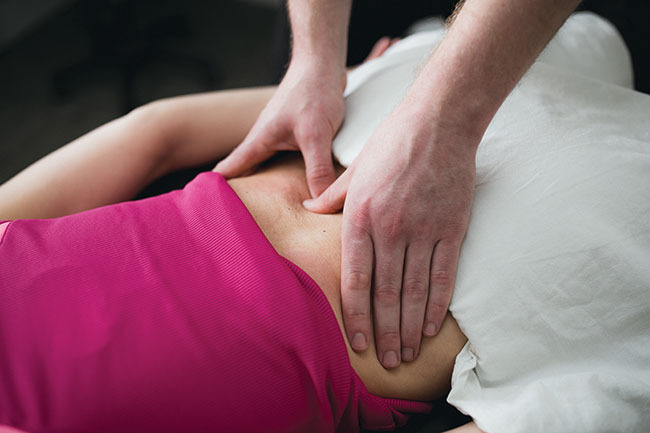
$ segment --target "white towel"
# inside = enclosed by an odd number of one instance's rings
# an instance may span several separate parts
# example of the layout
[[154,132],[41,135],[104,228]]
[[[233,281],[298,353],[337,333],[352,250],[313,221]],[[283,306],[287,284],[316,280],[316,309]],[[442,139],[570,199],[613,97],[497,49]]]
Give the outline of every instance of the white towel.
[[[506,100],[487,129],[478,151],[476,189],[469,229],[461,253],[455,290],[450,309],[469,341],[457,358],[448,401],[473,419],[487,433],[526,432],[650,432],[650,96],[631,90],[630,56],[614,27],[591,13],[574,14]],[[406,39],[381,58],[358,69],[350,79],[347,95],[345,124],[334,142],[334,154],[344,165],[350,164],[374,129],[402,97],[424,57],[444,35],[441,31]]]

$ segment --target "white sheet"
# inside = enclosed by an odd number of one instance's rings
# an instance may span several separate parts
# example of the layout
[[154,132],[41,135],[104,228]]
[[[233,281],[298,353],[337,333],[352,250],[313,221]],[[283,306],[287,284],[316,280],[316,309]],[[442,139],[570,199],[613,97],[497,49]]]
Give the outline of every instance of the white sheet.
[[[450,309],[469,341],[456,359],[449,402],[472,417],[486,433],[525,432],[647,432],[650,428],[650,96],[632,91],[629,55],[613,26],[591,14],[578,14],[573,17],[507,99],[488,128],[478,151],[476,192],[469,229],[462,248],[455,290]],[[441,31],[404,40],[382,59],[359,68],[348,81],[345,124],[334,142],[335,157],[348,166],[376,126],[401,98],[422,59],[443,36]]]
[[[419,68],[446,34],[437,21],[432,21],[431,27],[437,30],[416,33],[391,46],[383,56],[360,66],[349,75],[345,92],[346,102],[344,123],[333,143],[333,153],[342,166],[349,166],[373,132],[381,122],[401,100],[416,76]],[[537,64],[543,63],[565,71],[630,88],[634,87],[630,55],[621,37],[611,24],[594,14],[585,12],[572,15],[537,60]]]

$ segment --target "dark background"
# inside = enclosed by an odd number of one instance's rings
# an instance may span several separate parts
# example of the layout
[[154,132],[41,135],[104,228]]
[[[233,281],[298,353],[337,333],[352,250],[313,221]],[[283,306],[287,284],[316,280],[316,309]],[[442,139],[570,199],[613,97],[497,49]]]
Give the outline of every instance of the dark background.
[[[144,103],[163,97],[194,92],[278,83],[288,61],[289,34],[286,16],[280,0],[0,0],[0,184],[32,162],[88,131]],[[444,0],[355,0],[350,27],[349,64],[357,64],[364,58],[375,41],[383,35],[400,36],[411,23],[420,18],[433,15],[449,15],[455,2]],[[595,11],[614,23],[625,39],[632,54],[638,90],[650,93],[650,7],[646,1],[585,0],[580,8]],[[403,432],[438,432],[467,421],[457,412],[440,401],[431,416],[415,418]]]
[[[281,0],[7,0],[0,0],[0,184],[30,163],[93,128],[126,112],[137,105],[162,97],[193,92],[276,83],[280,78],[288,59],[288,28]],[[360,62],[377,39],[384,35],[399,36],[415,19],[432,15],[447,15],[454,5],[452,0],[355,0],[350,27],[349,59],[351,64]],[[643,1],[586,0],[580,8],[593,10],[608,18],[619,28],[632,52],[638,89],[650,93],[650,46],[649,5]]]

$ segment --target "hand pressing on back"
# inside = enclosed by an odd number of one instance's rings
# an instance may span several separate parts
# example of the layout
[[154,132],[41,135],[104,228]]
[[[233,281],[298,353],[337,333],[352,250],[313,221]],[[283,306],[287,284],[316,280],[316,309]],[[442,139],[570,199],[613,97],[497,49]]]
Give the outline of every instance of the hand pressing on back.
[[331,213],[343,208],[341,281],[343,317],[347,335],[353,349],[363,352],[368,346],[373,318],[378,359],[385,368],[395,368],[403,361],[411,361],[418,357],[422,335],[433,336],[439,331],[446,314],[453,290],[460,247],[467,229],[474,189],[476,148],[480,137],[467,136],[443,129],[418,119],[417,113],[403,103],[379,126],[353,164],[317,199],[306,201],[305,206],[314,212]]
[[343,92],[345,85],[345,72],[329,72],[326,68],[320,69],[314,65],[292,65],[273,96],[244,140],[230,155],[216,165],[215,170],[228,178],[239,176],[251,171],[278,151],[289,150],[301,151],[305,161],[307,182],[312,196],[317,196],[336,179],[331,154],[331,142],[342,121],[344,112]]
[[[341,124],[344,112],[343,92],[345,87],[345,73],[326,66],[320,67],[316,64],[297,64],[290,67],[285,77],[275,93],[242,143],[213,169],[228,178],[242,175],[251,171],[278,151],[289,150],[301,151],[305,161],[307,181],[312,198],[319,195],[336,179],[331,154],[331,144],[334,136]],[[384,37],[377,41],[365,61],[379,57],[399,39]]]

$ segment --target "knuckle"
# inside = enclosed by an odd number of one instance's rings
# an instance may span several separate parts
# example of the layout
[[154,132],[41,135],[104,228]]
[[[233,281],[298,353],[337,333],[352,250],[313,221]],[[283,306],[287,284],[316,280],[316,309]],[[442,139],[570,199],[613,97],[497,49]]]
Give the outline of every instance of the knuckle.
[[402,219],[398,216],[386,215],[380,225],[381,232],[381,236],[385,242],[389,245],[393,245],[397,243],[403,236],[404,230],[404,224],[402,223]]
[[352,321],[356,322],[360,321],[364,321],[369,318],[369,313],[368,309],[353,307],[346,306],[345,311],[345,316],[348,321]]
[[403,295],[411,300],[415,302],[422,302],[426,300],[428,293],[428,288],[426,284],[420,279],[406,279],[403,290]]
[[386,345],[395,346],[399,346],[400,339],[400,335],[398,330],[388,328],[390,329],[383,330],[378,332],[378,336],[382,341]]
[[350,291],[354,292],[358,292],[369,291],[371,282],[371,277],[369,273],[362,271],[354,270],[346,274],[344,284]]
[[429,320],[436,319],[445,315],[447,311],[447,306],[437,301],[429,303],[427,308],[427,312]]
[[445,225],[443,229],[441,230],[444,237],[450,239],[454,240],[454,242],[461,242],[467,230],[468,222],[465,218],[450,218]]
[[431,277],[431,281],[436,290],[450,290],[453,281],[453,277],[454,277],[450,271],[445,269],[435,270],[437,271],[432,272]]
[[333,176],[333,167],[329,165],[321,163],[316,163],[309,166],[308,174],[309,178],[314,179],[323,179],[328,178]]
[[344,227],[342,227],[342,236],[345,242],[352,243],[357,243],[364,242],[367,237],[372,238],[371,233],[371,225],[369,221],[365,219],[357,219],[354,215],[346,217],[348,199],[346,199],[343,208]]
[[303,143],[306,146],[310,146],[315,143],[324,141],[327,137],[327,131],[321,127],[319,122],[315,121],[311,121],[309,122],[300,122],[296,127],[295,131],[296,139]]
[[400,300],[400,288],[394,285],[380,285],[375,288],[374,296],[379,305],[384,306],[390,306],[394,305],[399,304]]
[[361,229],[365,229],[370,218],[370,208],[366,200],[358,200],[353,203],[351,203],[347,206],[346,210],[348,218],[346,220],[347,223],[356,228]]
[[428,224],[428,221],[416,224],[412,231],[412,237],[413,241],[431,244],[436,243],[432,240],[434,239],[433,228],[431,224]]

